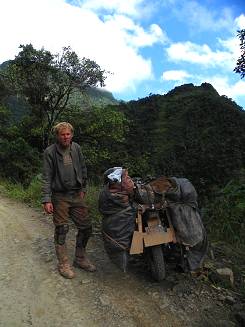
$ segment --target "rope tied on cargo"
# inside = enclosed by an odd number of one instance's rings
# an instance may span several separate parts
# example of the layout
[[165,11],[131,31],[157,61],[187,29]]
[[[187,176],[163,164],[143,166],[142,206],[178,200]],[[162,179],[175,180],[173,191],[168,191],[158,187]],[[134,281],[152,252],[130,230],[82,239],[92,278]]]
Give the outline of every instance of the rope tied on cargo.
[[116,244],[122,249],[125,251],[127,251],[130,249],[126,247],[121,244],[111,237],[105,232],[103,231],[102,233],[111,241]]

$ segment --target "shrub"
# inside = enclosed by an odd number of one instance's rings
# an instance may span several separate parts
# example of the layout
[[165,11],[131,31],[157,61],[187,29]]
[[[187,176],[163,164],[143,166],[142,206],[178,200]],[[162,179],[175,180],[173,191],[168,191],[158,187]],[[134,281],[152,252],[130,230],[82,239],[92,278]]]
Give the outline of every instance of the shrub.
[[217,241],[217,238],[238,246],[245,246],[245,224],[244,220],[245,214],[245,170],[243,170],[237,178],[231,181],[223,188],[217,193],[214,199],[206,208],[204,216],[204,220],[208,231],[211,237],[215,238]]
[[6,178],[14,182],[23,184],[28,185],[33,177],[37,174],[40,169],[40,154],[33,148],[21,137],[17,137],[17,138],[9,141],[5,139],[0,139],[0,162],[1,160],[0,172],[1,176]]

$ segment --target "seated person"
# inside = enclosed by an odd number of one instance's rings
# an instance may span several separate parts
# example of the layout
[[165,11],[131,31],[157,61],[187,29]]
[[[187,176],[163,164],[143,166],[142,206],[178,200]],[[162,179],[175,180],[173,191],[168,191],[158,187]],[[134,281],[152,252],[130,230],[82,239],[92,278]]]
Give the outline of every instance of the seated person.
[[124,271],[126,271],[128,260],[128,253],[131,243],[132,237],[135,227],[135,211],[131,201],[134,191],[134,184],[128,173],[127,169],[120,167],[114,167],[107,170],[104,174],[104,184],[99,196],[99,210],[102,215],[102,231],[105,250],[112,261]]

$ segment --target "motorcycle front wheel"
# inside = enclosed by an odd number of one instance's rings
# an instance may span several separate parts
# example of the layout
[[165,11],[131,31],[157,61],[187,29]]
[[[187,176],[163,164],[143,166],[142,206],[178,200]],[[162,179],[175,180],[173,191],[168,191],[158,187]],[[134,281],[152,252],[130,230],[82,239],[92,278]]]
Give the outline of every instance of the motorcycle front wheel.
[[156,281],[160,281],[165,279],[166,275],[165,259],[164,258],[162,247],[161,245],[157,245],[149,248],[150,252],[150,267],[152,276]]

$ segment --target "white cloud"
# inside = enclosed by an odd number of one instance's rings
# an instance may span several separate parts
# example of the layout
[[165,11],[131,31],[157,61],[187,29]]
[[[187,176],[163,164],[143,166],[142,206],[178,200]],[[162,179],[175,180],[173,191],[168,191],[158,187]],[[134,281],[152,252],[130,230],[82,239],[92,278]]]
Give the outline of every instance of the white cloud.
[[236,62],[241,53],[240,48],[240,44],[239,46],[240,41],[239,41],[238,37],[232,37],[234,38],[229,38],[225,40],[219,39],[218,40],[219,44],[223,47],[225,52],[228,53],[230,53],[230,58],[226,63],[227,68],[228,68],[231,70],[233,70]]
[[137,49],[141,47],[150,46],[157,42],[162,43],[167,42],[167,37],[158,25],[154,24],[150,25],[149,30],[145,30],[139,25],[135,24],[133,20],[125,16],[121,15],[117,15],[113,16],[107,16],[105,23],[104,23],[108,31],[108,35],[114,34],[116,37],[120,36],[124,40],[125,44]]
[[170,81],[175,81],[184,82],[187,78],[191,77],[191,75],[185,71],[181,70],[169,70],[171,71],[167,71],[163,72],[162,77],[163,80]]
[[[212,76],[191,75],[192,80],[190,82],[194,84],[195,85],[199,85],[203,83],[210,83],[216,90],[219,94],[220,95],[224,95],[232,99],[238,103],[240,102],[240,103],[245,101],[245,81],[241,80],[240,80],[236,82],[231,82],[227,76],[216,75]],[[180,85],[183,84],[183,81],[177,81],[176,83],[176,80],[172,79],[173,82],[172,87],[175,87]],[[164,94],[168,92],[170,90],[167,89],[163,90],[159,90],[158,94]],[[167,79],[170,81],[171,79],[172,78]]]
[[201,64],[201,65],[213,67],[217,66],[221,66],[230,70],[231,67],[233,67],[236,60],[235,54],[233,53],[234,49],[227,48],[231,44],[231,40],[226,42],[220,40],[219,43],[225,47],[226,47],[226,51],[219,51],[221,50],[212,51],[210,47],[206,44],[200,45],[190,42],[191,41],[183,42],[173,43],[170,47],[166,49],[169,60],[173,61],[186,62],[197,64]]
[[232,92],[233,96],[237,97],[238,96],[243,96],[245,99],[245,81],[243,80],[241,80],[237,82],[232,86]]
[[239,96],[244,96],[245,98],[245,81],[240,80],[234,83],[230,82],[228,78],[224,76],[214,76],[206,78],[205,77],[205,81],[213,85],[220,95],[225,95],[234,99]]
[[[134,89],[137,83],[143,80],[148,80],[153,78],[152,66],[151,60],[142,57],[139,53],[140,48],[164,42],[168,39],[159,26],[155,24],[150,25],[146,29],[135,23],[133,19],[123,15],[108,15],[104,17],[99,16],[89,8],[98,5],[98,1],[84,1],[82,7],[70,5],[64,0],[9,0],[0,3],[0,30],[7,32],[0,35],[1,50],[0,57],[0,63],[6,60],[13,59],[20,49],[18,48],[20,44],[32,43],[35,48],[39,49],[42,47],[54,53],[60,52],[63,46],[70,46],[81,57],[87,57],[95,61],[100,65],[102,69],[108,70],[113,73],[106,81],[106,88],[113,92],[117,92],[129,89]],[[135,11],[142,2],[141,0],[127,1],[108,1],[104,0],[99,3],[105,7],[113,6],[119,12],[134,15]]]
[[235,100],[240,99],[241,101],[241,99],[245,100],[245,81],[241,80],[235,81],[231,81],[231,80],[228,76],[222,75],[214,75],[210,76],[198,75],[193,75],[192,78],[192,84],[210,83],[217,91],[220,95],[224,95]]
[[243,14],[240,15],[240,16],[235,19],[235,22],[238,28],[241,29],[245,29],[245,15]]
[[192,27],[192,32],[201,31],[216,31],[225,29],[230,30],[230,28],[233,24],[233,18],[232,13],[230,9],[226,7],[219,11],[205,7],[196,1],[181,1],[179,6],[174,10],[175,14],[179,19]]
[[121,14],[132,17],[136,18],[149,17],[155,12],[156,8],[154,1],[150,2],[146,0],[90,0],[73,0],[72,3],[82,8],[90,10],[99,14],[101,13],[105,14],[105,12],[108,14]]
[[126,14],[131,16],[135,16],[138,15],[138,10],[140,6],[144,1],[145,0],[132,0],[128,1],[122,0],[83,0],[79,0],[75,2],[80,5],[82,7],[86,9],[98,11],[102,9],[109,11],[113,11],[120,14]]

